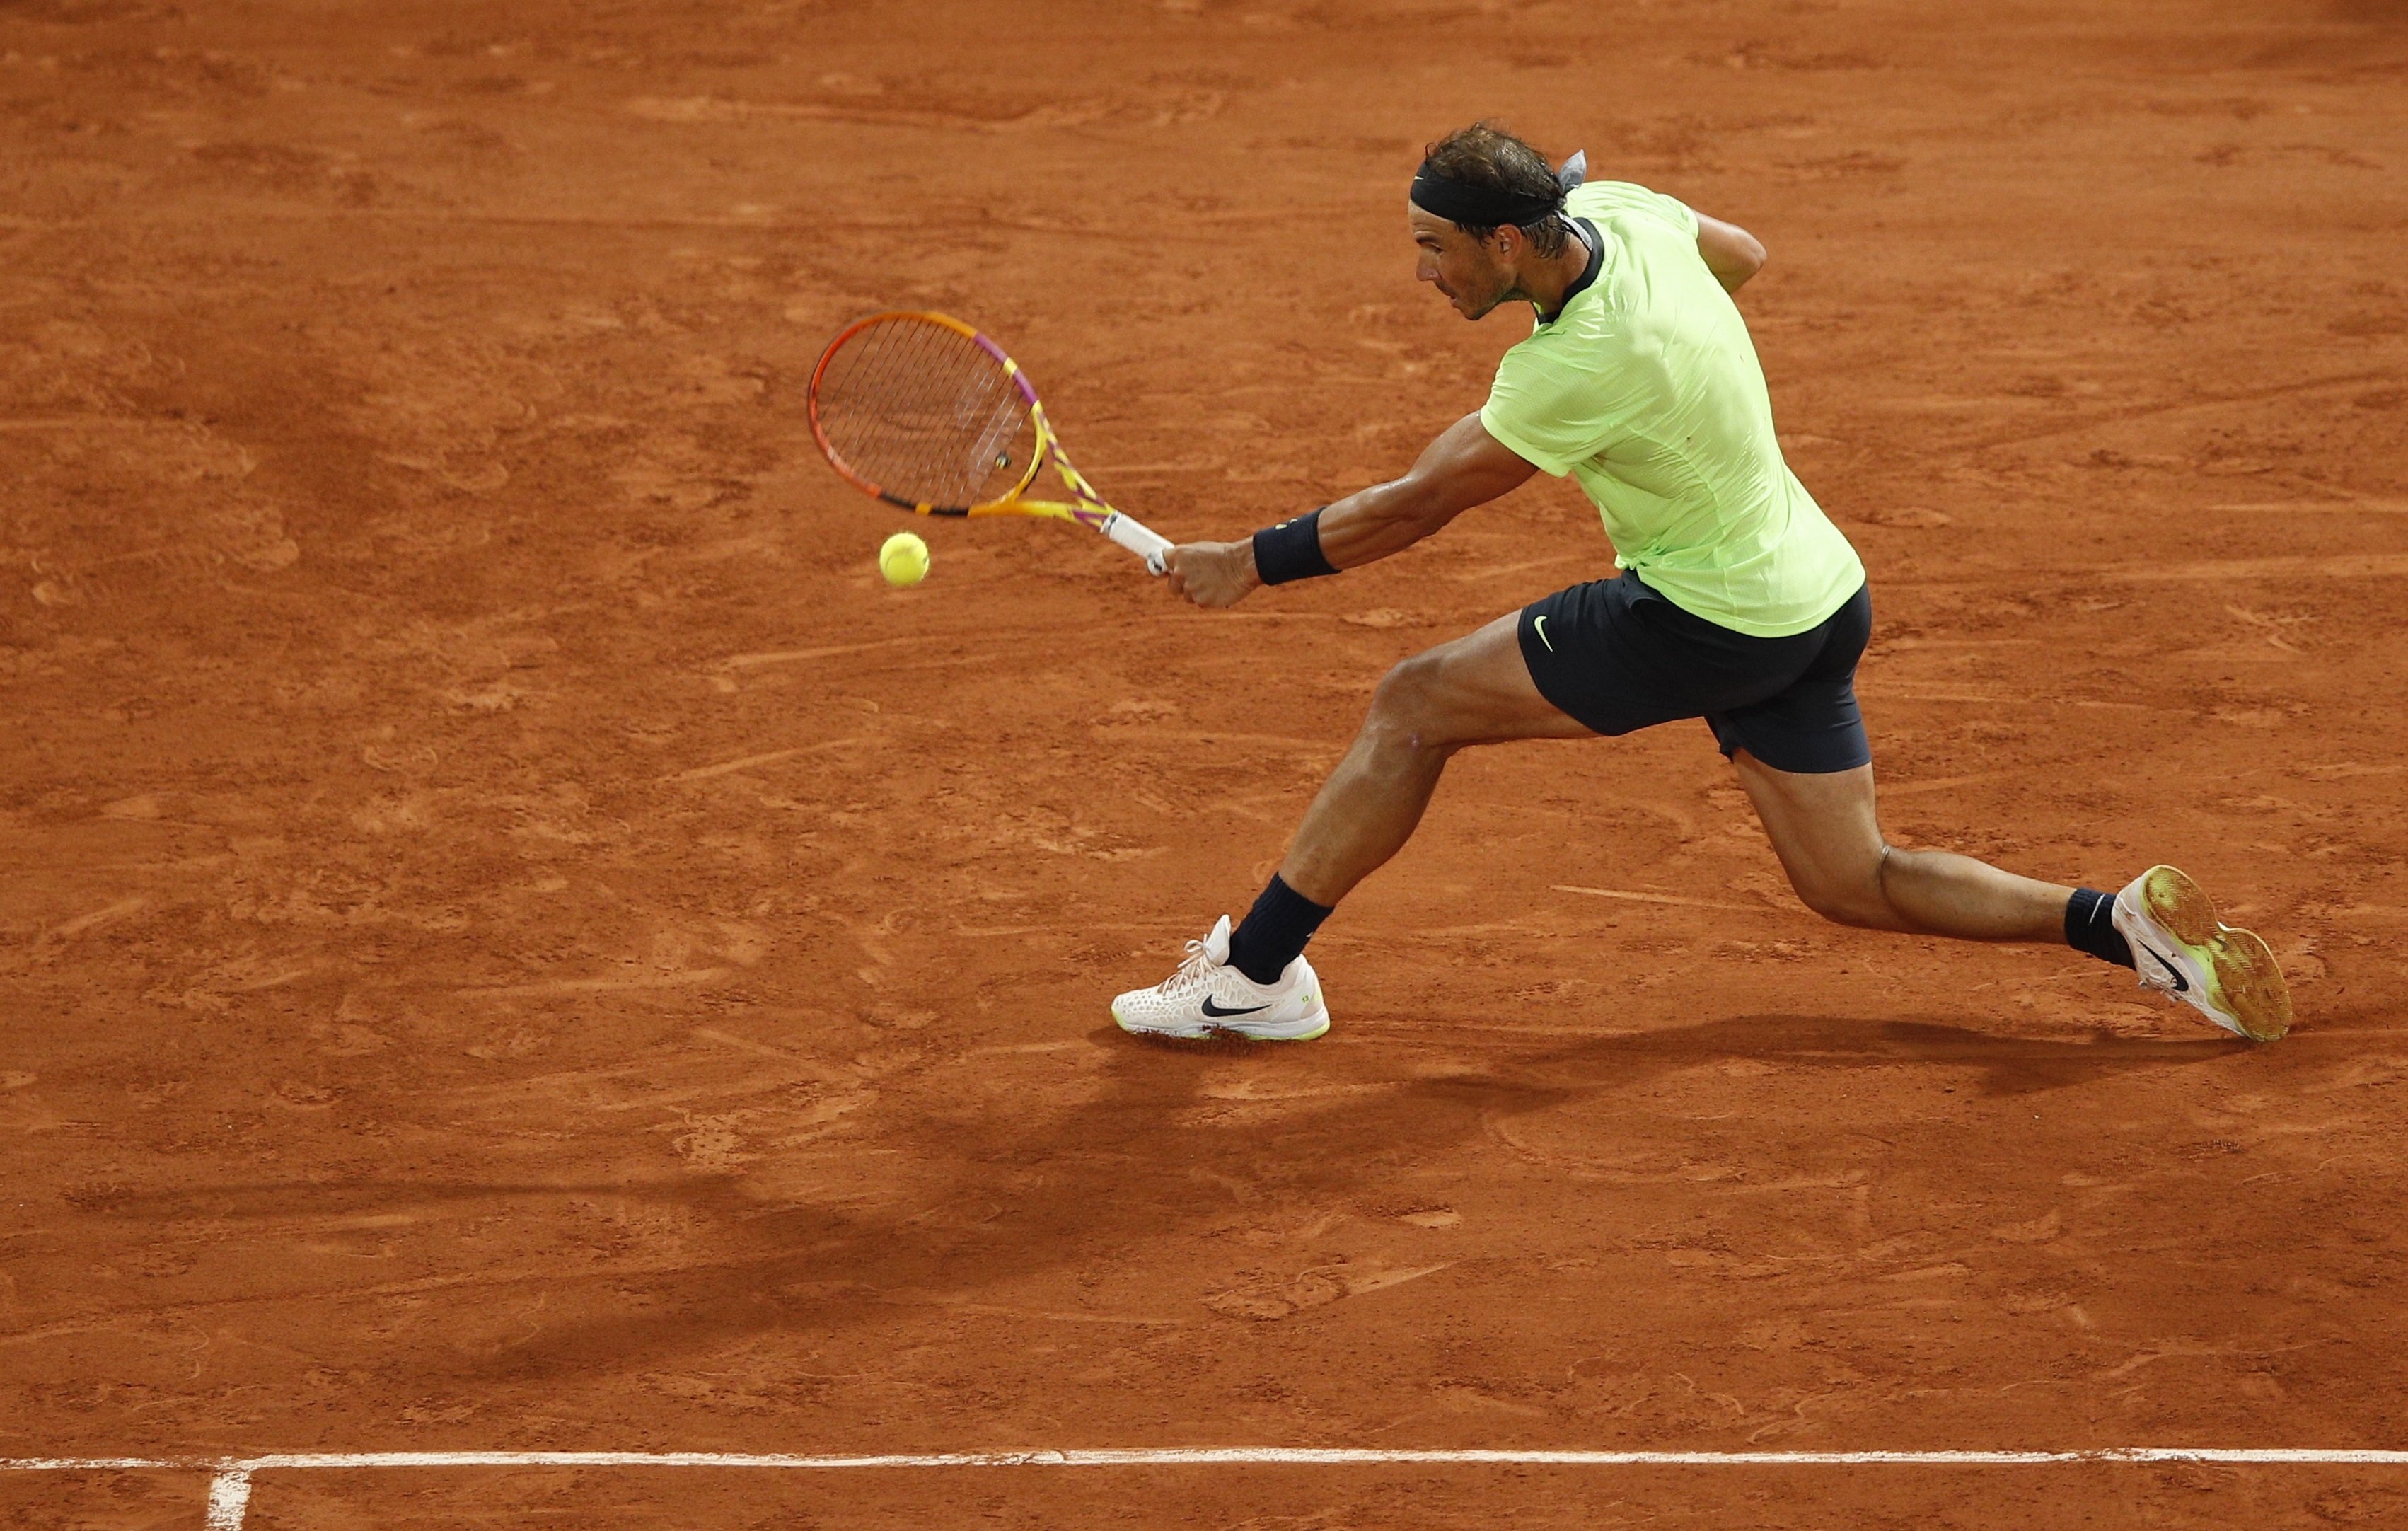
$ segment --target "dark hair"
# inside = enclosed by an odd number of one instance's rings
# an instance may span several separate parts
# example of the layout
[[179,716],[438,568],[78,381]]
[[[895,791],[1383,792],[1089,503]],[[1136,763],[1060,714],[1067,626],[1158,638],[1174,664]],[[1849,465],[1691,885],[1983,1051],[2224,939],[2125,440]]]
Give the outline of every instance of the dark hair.
[[[1525,140],[1490,122],[1483,121],[1451,133],[1426,148],[1424,165],[1429,170],[1447,179],[1517,198],[1554,199],[1559,191],[1556,175],[1544,155]],[[1532,223],[1516,225],[1528,237],[1537,255],[1552,258],[1561,252],[1571,230],[1561,214],[1550,212]],[[1476,240],[1486,240],[1499,225],[1458,224]]]

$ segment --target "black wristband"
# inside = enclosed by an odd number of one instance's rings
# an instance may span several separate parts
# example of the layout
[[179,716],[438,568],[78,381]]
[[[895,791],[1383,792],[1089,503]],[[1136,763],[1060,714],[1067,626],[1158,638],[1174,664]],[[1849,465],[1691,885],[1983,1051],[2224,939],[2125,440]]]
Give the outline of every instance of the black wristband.
[[1321,549],[1317,522],[1322,507],[1310,512],[1254,533],[1252,541],[1257,574],[1266,585],[1275,585],[1301,579],[1336,574],[1339,570],[1329,563]]

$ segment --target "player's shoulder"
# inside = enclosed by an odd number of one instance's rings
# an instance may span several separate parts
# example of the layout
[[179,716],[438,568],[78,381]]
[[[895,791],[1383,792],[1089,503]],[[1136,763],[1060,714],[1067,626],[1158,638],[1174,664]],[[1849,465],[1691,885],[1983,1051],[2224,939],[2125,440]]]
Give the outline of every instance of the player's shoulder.
[[1636,183],[1618,181],[1589,181],[1575,189],[1566,197],[1567,213],[1602,222],[1632,219],[1659,222],[1693,238],[1697,230],[1695,214],[1678,199]]

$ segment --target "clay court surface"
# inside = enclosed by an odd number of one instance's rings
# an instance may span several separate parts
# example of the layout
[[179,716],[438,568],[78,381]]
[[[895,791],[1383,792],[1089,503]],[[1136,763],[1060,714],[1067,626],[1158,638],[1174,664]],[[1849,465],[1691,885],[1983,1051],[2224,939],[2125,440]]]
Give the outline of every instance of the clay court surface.
[[[2389,4],[1163,5],[7,3],[0,30],[0,1456],[465,1450],[917,1452],[1164,1446],[1750,1450],[2404,1446],[2408,764],[2398,704],[2408,671],[2408,13]],[[1467,325],[1412,278],[1402,191],[1426,138],[1488,113],[1758,233],[1772,263],[1742,294],[1795,467],[1864,553],[1879,617],[1862,683],[1891,834],[2111,889],[2157,859],[2185,866],[2284,956],[2302,1021],[2287,1041],[2253,1050],[2086,957],[1846,933],[1798,906],[1702,725],[1460,757],[1417,838],[1315,942],[1337,1029],[1292,1049],[1138,1045],[1105,1012],[1254,892],[1392,662],[1611,564],[1577,491],[1545,479],[1380,567],[1198,613],[1090,533],[1023,521],[933,523],[929,581],[890,592],[871,555],[901,520],[828,473],[802,418],[810,365],[845,319],[894,304],[958,311],[1013,348],[1098,486],[1169,536],[1227,537],[1395,472],[1483,393],[1519,317]],[[2408,1524],[2408,1468],[2120,1465],[1980,1468],[1261,1467],[261,1473],[251,1527],[2064,1527]],[[0,1474],[0,1524],[197,1527],[206,1473]]]

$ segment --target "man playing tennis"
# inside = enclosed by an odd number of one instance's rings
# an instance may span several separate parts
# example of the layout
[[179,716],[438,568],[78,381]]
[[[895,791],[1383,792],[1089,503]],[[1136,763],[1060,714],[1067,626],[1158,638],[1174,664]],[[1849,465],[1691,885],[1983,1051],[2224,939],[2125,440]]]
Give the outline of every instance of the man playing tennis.
[[1440,434],[1407,474],[1238,541],[1182,544],[1167,555],[1171,591],[1205,608],[1227,608],[1263,585],[1332,574],[1395,554],[1540,472],[1572,476],[1597,508],[1616,551],[1619,578],[1572,586],[1398,665],[1383,680],[1356,739],[1313,802],[1276,874],[1235,931],[1225,915],[1168,980],[1115,999],[1113,1017],[1128,1031],[1190,1038],[1219,1031],[1265,1039],[1308,1039],[1328,1029],[1328,1011],[1303,947],[1337,902],[1400,849],[1418,823],[1450,755],[1468,745],[1623,734],[1663,722],[1702,717],[1729,758],[1797,894],[1813,911],[1842,924],[1988,941],[2057,942],[2139,971],[2141,984],[2189,1002],[2228,1031],[2262,1042],[2285,1035],[2291,1010],[2280,967],[2261,938],[2220,924],[2204,892],[2172,866],[2152,866],[2116,895],[2033,880],[1956,853],[1890,846],[1878,826],[1870,750],[1852,684],[1872,617],[1858,555],[1783,463],[1763,373],[1731,293],[1762,265],[1765,250],[1750,234],[1633,184],[1581,184],[1579,156],[1558,173],[1529,144],[1483,122],[1432,145],[1413,182],[1409,213],[1419,273],[1470,321],[1512,301],[1535,309],[1535,329],[1503,356],[1486,404]]

